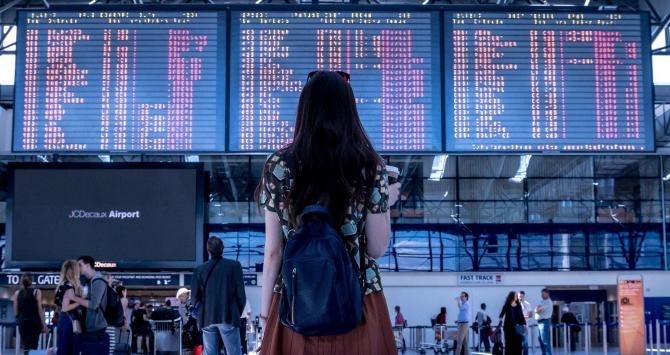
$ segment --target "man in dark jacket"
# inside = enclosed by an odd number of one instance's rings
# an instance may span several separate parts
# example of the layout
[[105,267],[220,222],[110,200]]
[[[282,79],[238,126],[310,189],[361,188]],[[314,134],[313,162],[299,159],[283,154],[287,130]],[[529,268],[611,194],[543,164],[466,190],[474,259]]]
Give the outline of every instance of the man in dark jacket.
[[576,316],[570,310],[567,306],[563,308],[563,313],[561,317],[560,322],[564,324],[569,327],[570,335],[570,351],[572,352],[576,351],[576,344],[578,340],[579,336],[579,332],[581,332],[581,327],[578,323]]
[[212,236],[207,240],[207,249],[211,257],[210,261],[198,267],[194,270],[192,282],[192,298],[195,304],[200,304],[198,323],[199,328],[203,330],[204,355],[210,355],[219,354],[219,341],[223,340],[227,355],[241,355],[241,342],[239,329],[240,325],[240,318],[246,302],[241,263],[223,258],[223,243],[218,237]]

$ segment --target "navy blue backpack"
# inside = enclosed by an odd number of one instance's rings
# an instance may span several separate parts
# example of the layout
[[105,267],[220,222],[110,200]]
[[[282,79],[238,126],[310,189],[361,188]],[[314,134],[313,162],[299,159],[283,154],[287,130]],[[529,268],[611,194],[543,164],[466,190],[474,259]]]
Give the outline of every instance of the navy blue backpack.
[[[306,336],[327,336],[341,334],[352,331],[362,320],[363,292],[360,274],[347,250],[342,235],[331,225],[329,209],[321,205],[310,205],[305,207],[300,216],[300,227],[289,236],[284,249],[281,274],[282,280],[282,290],[280,302],[280,320],[285,327]],[[289,168],[292,161],[288,158]]]

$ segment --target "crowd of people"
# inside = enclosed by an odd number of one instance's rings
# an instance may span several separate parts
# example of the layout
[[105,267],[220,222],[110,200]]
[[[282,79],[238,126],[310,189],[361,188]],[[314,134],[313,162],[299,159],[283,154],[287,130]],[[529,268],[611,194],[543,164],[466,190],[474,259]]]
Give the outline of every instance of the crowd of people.
[[[487,312],[487,303],[481,303],[480,308],[476,313],[472,322],[471,317],[471,309],[468,292],[461,292],[460,296],[456,298],[458,312],[455,322],[456,331],[452,333],[453,337],[455,354],[468,354],[470,349],[469,340],[470,329],[477,335],[478,340],[474,345],[474,349],[488,353],[512,355],[527,355],[529,351],[531,328],[536,326],[538,330],[538,339],[542,355],[552,355],[551,336],[553,309],[553,302],[550,297],[550,291],[546,288],[541,291],[541,302],[533,308],[526,298],[525,291],[510,291],[498,316],[499,321],[497,327],[493,324],[492,319]],[[565,306],[560,322],[570,326],[571,337],[570,349],[575,352],[577,335],[581,331],[576,316]],[[447,307],[441,307],[439,312],[431,319],[431,323],[436,329],[436,340],[442,340],[446,338],[447,314]],[[407,321],[401,311],[399,306],[395,306],[395,317],[394,326],[398,328],[407,327]]]
[[[138,301],[131,304],[128,298],[127,289],[108,275],[104,275],[95,269],[95,260],[89,256],[82,256],[75,260],[67,260],[62,265],[59,283],[54,292],[54,299],[58,312],[54,315],[57,340],[47,345],[49,355],[110,355],[116,352],[129,353],[154,353],[153,341],[157,334],[152,330],[151,321],[174,321],[180,319],[183,323],[183,334],[179,334],[185,346],[197,354],[213,355],[220,353],[219,342],[223,343],[229,355],[247,354],[246,333],[251,313],[245,294],[240,262],[223,258],[223,244],[219,238],[211,237],[206,244],[211,257],[209,261],[194,270],[192,289],[181,288],[176,294],[179,305],[173,306],[170,298],[155,310],[153,305]],[[32,285],[32,275],[26,272],[21,279],[21,288],[13,295],[14,311],[17,317],[22,348],[27,355],[31,350],[38,349],[39,335],[49,333],[43,307],[42,292]]]

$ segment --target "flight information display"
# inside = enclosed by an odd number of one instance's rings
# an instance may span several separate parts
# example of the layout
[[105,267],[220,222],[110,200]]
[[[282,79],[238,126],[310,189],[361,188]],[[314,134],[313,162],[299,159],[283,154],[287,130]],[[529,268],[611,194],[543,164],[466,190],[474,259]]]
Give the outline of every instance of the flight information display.
[[439,12],[395,12],[374,10],[376,11],[233,11],[231,17],[231,73],[230,130],[229,150],[234,151],[273,151],[292,141],[299,94],[306,82],[308,73],[314,70],[346,71],[351,74],[351,80],[361,120],[376,149],[387,152],[442,151],[440,51]]
[[654,149],[654,138],[649,55],[649,28],[647,14],[626,13],[474,12],[445,12],[446,72],[447,121],[445,125],[447,151],[553,151],[566,152],[611,151],[648,151]]
[[225,11],[97,11],[19,11],[19,29],[13,150],[19,152],[106,152],[219,151],[225,149],[225,49]]
[[276,150],[292,141],[298,102],[309,72],[317,70],[345,71],[349,73],[361,121],[376,149],[387,154],[436,153],[524,153],[637,152],[654,151],[654,143],[649,14],[626,12],[583,12],[512,9],[491,11],[476,7],[373,7],[288,7],[232,6],[134,7],[72,7],[18,11],[17,55],[13,139],[14,153],[223,153],[261,153]]

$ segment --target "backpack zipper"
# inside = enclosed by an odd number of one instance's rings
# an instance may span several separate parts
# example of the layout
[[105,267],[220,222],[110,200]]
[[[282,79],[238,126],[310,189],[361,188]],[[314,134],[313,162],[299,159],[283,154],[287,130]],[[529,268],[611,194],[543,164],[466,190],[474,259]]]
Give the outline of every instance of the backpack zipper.
[[296,282],[297,268],[294,267],[292,271],[292,289],[291,310],[291,323],[295,325],[295,300],[296,294],[295,296],[296,288]]

